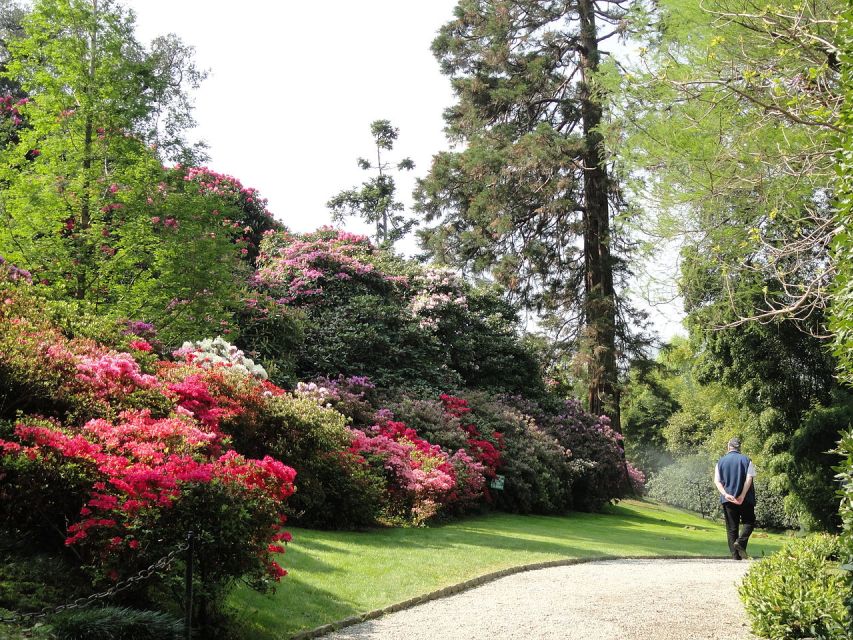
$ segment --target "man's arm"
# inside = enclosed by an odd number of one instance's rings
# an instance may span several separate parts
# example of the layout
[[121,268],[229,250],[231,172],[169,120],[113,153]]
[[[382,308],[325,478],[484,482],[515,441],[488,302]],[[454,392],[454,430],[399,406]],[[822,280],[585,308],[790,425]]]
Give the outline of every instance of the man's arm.
[[749,468],[742,492],[736,499],[737,504],[742,504],[747,494],[753,483],[753,479],[755,475],[755,468],[751,461],[749,467]]
[[736,502],[736,498],[732,495],[727,493],[725,488],[722,484],[721,479],[719,473],[719,467],[715,465],[714,483],[717,488],[719,492],[724,498],[727,502]]

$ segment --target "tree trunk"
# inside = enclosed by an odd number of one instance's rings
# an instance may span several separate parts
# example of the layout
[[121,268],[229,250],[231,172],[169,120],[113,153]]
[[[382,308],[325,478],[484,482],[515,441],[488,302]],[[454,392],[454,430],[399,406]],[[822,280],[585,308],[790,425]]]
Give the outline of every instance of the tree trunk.
[[81,300],[85,298],[88,285],[86,277],[86,271],[89,266],[91,250],[87,245],[88,241],[88,231],[91,225],[91,170],[93,162],[92,153],[94,123],[92,110],[95,97],[95,81],[97,48],[98,44],[97,39],[98,0],[92,0],[93,12],[93,26],[90,34],[89,53],[88,83],[86,89],[87,97],[86,112],[84,128],[84,143],[82,165],[83,175],[80,223],[78,231],[79,236],[77,251],[78,268],[75,297]]
[[593,0],[577,0],[580,21],[582,81],[580,85],[581,111],[585,139],[584,164],[584,219],[585,289],[586,302],[585,307],[587,338],[589,343],[588,376],[588,399],[589,411],[596,415],[606,414],[610,417],[614,428],[621,433],[615,342],[616,309],[613,279],[613,266],[610,249],[610,228],[608,190],[609,181],[603,155],[603,138],[596,128],[601,124],[603,111],[600,99],[593,92],[592,81],[599,64],[599,55]]

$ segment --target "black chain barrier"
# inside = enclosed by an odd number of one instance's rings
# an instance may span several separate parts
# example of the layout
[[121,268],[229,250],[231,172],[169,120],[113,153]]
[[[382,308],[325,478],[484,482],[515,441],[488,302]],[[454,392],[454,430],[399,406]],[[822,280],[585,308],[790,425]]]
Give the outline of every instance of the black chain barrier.
[[189,550],[193,540],[188,536],[188,542],[181,544],[169,553],[135,575],[118,582],[109,589],[105,591],[76,599],[71,602],[53,607],[46,607],[37,612],[22,613],[9,617],[0,617],[0,623],[7,624],[16,624],[24,622],[30,622],[68,610],[85,608],[99,601],[113,596],[135,585],[148,579],[155,573],[162,570],[168,570],[177,555]]

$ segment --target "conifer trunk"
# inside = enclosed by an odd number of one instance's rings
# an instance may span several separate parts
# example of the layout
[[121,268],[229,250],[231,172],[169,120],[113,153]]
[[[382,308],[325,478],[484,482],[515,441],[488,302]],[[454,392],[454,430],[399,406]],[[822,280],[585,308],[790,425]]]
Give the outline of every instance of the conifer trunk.
[[577,0],[580,23],[580,46],[582,81],[580,85],[581,111],[585,141],[584,160],[584,234],[586,314],[587,338],[589,342],[588,369],[588,403],[590,412],[595,415],[608,414],[615,429],[621,433],[616,357],[616,305],[613,278],[613,265],[610,248],[610,226],[608,192],[609,181],[603,155],[603,137],[596,129],[602,123],[603,111],[601,101],[593,92],[592,81],[599,64],[599,53],[593,0]]

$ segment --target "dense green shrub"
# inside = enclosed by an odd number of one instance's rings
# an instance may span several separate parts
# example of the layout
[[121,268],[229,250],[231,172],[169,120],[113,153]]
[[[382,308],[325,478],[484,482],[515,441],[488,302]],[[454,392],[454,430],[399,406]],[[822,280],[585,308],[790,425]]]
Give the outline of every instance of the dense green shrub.
[[[647,484],[647,495],[652,498],[671,505],[686,509],[717,519],[722,518],[722,511],[719,499],[719,493],[713,483],[714,463],[704,453],[680,458],[651,477]],[[774,488],[772,482],[766,482],[759,476],[755,482],[756,500],[756,518],[757,526],[766,528],[787,529],[798,528],[798,518],[786,513],[783,494]]]
[[297,474],[298,490],[288,502],[295,521],[304,526],[341,529],[374,525],[381,507],[385,486],[383,480],[349,450],[352,437],[346,426],[346,418],[336,410],[322,406],[310,398],[283,395],[270,399],[263,413],[257,416],[251,433],[234,433],[235,442],[240,450],[255,455],[270,453],[278,458],[290,461]]
[[791,438],[789,462],[787,466],[787,474],[794,490],[792,505],[807,516],[806,528],[836,530],[839,524],[837,485],[833,470],[838,458],[832,452],[842,431],[853,423],[853,394],[840,390],[835,390],[831,403],[816,405],[806,412]]
[[[834,468],[838,471],[837,478],[840,484],[839,495],[841,499],[839,513],[842,524],[842,532],[841,537],[843,558],[848,571],[853,571],[853,430],[844,432],[838,446],[838,452],[842,457],[842,463]],[[853,620],[853,592],[848,594],[846,603],[850,620]]]
[[793,541],[778,552],[753,564],[744,579],[739,591],[752,625],[753,632],[762,637],[778,640],[790,640],[800,638],[812,638],[816,640],[847,640],[852,637],[850,616],[844,604],[851,590],[851,576],[839,570],[842,546],[838,537],[825,534],[820,534]]
[[34,541],[24,538],[15,538],[5,535],[0,538],[0,594],[0,609],[17,612],[36,612],[89,594],[90,581],[70,554],[46,553],[37,549]]
[[51,617],[49,623],[53,636],[58,640],[178,640],[183,638],[183,625],[181,620],[162,612],[146,611],[115,607],[94,608],[74,610]]

